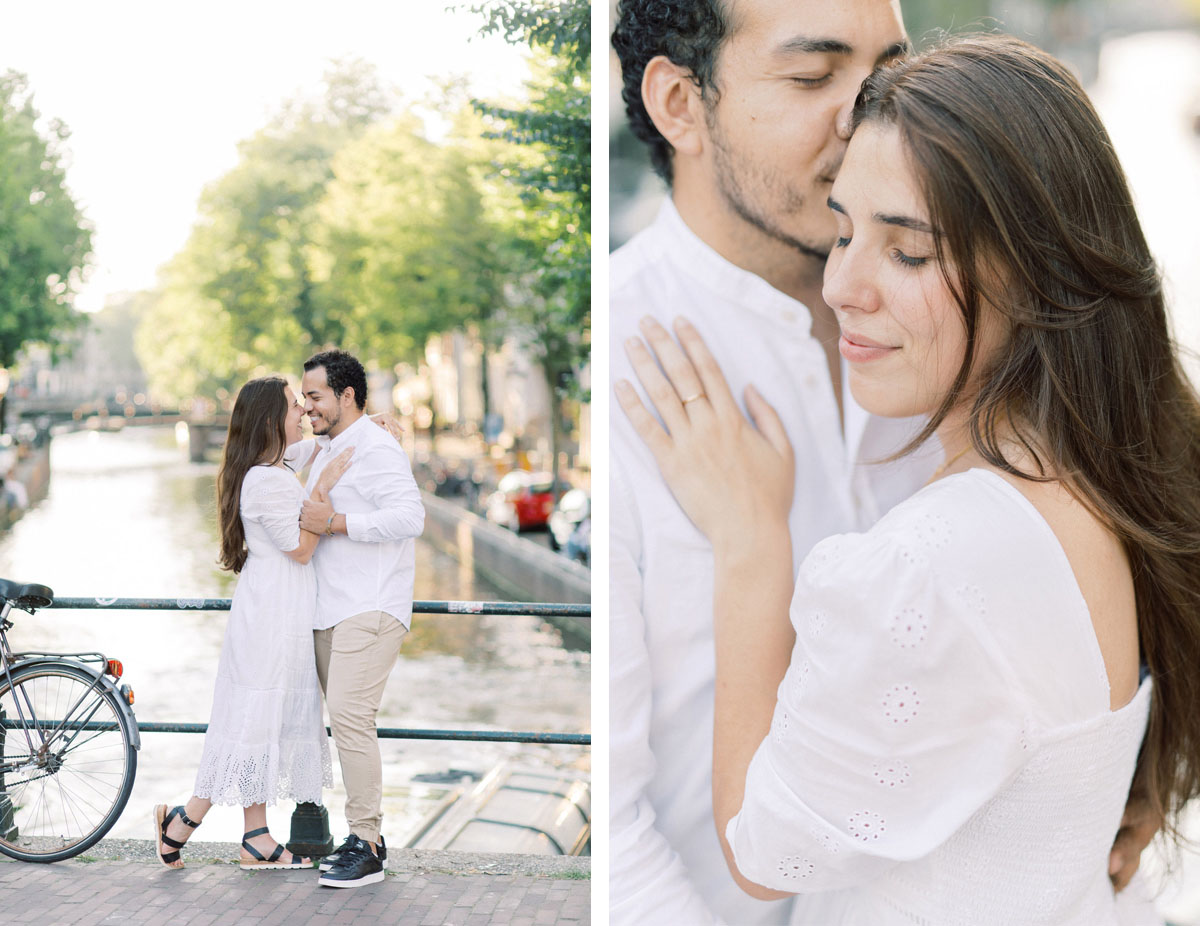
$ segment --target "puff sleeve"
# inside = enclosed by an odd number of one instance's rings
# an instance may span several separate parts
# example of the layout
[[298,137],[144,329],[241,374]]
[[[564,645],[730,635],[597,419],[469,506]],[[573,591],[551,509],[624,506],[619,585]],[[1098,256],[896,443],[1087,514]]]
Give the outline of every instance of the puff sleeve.
[[885,526],[882,521],[871,533],[831,537],[814,548],[802,565],[790,613],[797,636],[791,663],[778,692],[771,728],[749,765],[743,806],[725,830],[741,873],[758,884],[795,893],[829,890],[866,883],[896,863],[923,857],[939,846],[1018,773],[1028,756],[1025,746],[1026,704],[1014,675],[988,632],[986,610],[980,607],[969,578],[940,569],[938,524]]
[[285,470],[274,467],[256,466],[249,470],[243,483],[240,504],[240,513],[244,523],[256,522],[261,525],[272,542],[279,550],[285,553],[297,549],[300,541],[299,515],[303,493],[295,476]]

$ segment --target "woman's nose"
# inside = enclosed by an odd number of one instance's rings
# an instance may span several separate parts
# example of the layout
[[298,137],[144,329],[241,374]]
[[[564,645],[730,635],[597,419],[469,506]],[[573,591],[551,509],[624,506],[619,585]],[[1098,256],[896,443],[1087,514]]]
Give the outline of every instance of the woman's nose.
[[836,310],[855,310],[873,312],[879,308],[878,289],[874,275],[876,265],[854,247],[854,242],[850,241],[846,246],[840,248],[834,247],[826,266],[822,295],[827,305]]

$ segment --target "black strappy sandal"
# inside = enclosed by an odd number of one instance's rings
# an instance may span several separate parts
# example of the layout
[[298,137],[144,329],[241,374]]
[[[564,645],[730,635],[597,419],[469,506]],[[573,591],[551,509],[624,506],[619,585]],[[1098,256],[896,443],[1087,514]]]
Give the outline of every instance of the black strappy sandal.
[[[174,870],[179,870],[184,866],[171,864],[180,860],[180,851],[186,843],[177,841],[167,836],[167,828],[172,819],[177,817],[186,825],[194,829],[201,824],[187,817],[184,806],[178,805],[168,811],[167,804],[155,805],[152,816],[155,824],[155,837],[157,857],[164,867]],[[171,847],[172,851],[164,851],[164,846]]]
[[292,860],[288,862],[279,861],[285,850],[284,845],[278,844],[269,858],[261,854],[248,840],[254,837],[270,833],[267,826],[243,834],[242,848],[254,856],[254,860],[241,859],[239,867],[244,870],[294,870],[312,867],[312,860],[292,855]]

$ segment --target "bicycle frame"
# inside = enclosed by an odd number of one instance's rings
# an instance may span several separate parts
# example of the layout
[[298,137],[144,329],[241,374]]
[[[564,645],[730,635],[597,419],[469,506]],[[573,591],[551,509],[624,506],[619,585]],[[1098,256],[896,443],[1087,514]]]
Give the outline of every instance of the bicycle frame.
[[[140,736],[134,716],[124,696],[103,671],[93,668],[91,663],[107,666],[107,659],[101,653],[13,653],[7,641],[6,632],[12,625],[8,617],[12,607],[11,601],[5,600],[0,611],[0,668],[10,691],[14,692],[13,702],[18,712],[18,720],[0,719],[0,737],[7,737],[7,730],[19,728],[23,732],[30,758],[23,762],[0,762],[0,783],[6,774],[28,766],[31,761],[41,767],[45,764],[52,745],[58,746],[61,739],[60,751],[69,747],[82,732],[89,729],[88,722],[101,705],[97,701],[86,717],[77,718],[73,715],[95,690],[105,688],[114,694],[128,729],[131,742],[135,749],[140,749]],[[63,717],[53,729],[46,729],[39,722],[26,692],[13,684],[13,670],[39,664],[52,664],[64,662],[81,669],[93,677],[93,682],[65,712]],[[35,745],[31,732],[37,735],[39,742]],[[15,695],[18,690],[22,693],[20,699]]]

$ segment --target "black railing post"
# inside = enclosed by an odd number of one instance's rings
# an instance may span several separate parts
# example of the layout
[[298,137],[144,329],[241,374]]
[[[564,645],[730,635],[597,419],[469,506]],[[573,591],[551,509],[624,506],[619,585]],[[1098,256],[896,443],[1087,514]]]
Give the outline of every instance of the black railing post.
[[286,845],[287,849],[294,855],[315,858],[330,854],[333,850],[333,841],[329,825],[328,813],[324,805],[308,802],[301,802],[296,805],[291,818],[290,838]]
[[[18,836],[18,830],[14,824],[12,803],[6,792],[6,787],[3,773],[0,771],[0,839],[7,841],[14,841]],[[2,721],[8,716],[0,706],[0,760],[4,758],[5,752],[7,730]]]

